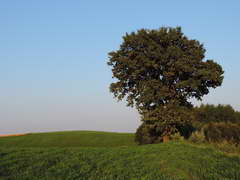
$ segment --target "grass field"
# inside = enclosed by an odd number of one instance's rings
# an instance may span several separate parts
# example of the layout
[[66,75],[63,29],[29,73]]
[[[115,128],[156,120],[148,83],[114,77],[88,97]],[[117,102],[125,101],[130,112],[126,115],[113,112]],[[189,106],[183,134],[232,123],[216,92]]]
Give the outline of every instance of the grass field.
[[101,179],[117,180],[120,179],[124,180],[129,179],[150,179],[154,180],[161,179],[201,179],[205,180],[232,179],[240,179],[240,156],[231,156],[218,151],[212,147],[195,145],[185,142],[172,142],[161,144],[138,146],[133,142],[134,134],[97,132],[85,131],[74,131],[72,132],[40,133],[16,137],[6,137],[0,138],[0,179],[13,180],[17,179],[22,180],[48,179],[55,180],[88,179],[96,180]]
[[58,132],[42,133],[38,133],[30,134],[25,136],[21,136],[4,137],[0,138],[0,147],[110,147],[129,146],[136,145],[134,142],[134,134],[130,133],[114,133],[110,132],[88,131],[67,131],[65,132]]

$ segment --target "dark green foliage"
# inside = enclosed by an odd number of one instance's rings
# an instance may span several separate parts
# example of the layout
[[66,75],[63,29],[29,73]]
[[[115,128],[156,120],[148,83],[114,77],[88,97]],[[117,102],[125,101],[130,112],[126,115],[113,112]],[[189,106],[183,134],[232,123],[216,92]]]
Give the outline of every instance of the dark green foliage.
[[193,122],[193,126],[199,131],[203,132],[207,141],[220,143],[221,142],[226,141],[230,143],[239,144],[240,144],[240,119],[239,112],[234,110],[230,105],[212,105],[206,104],[208,105],[202,105],[199,107],[195,107],[194,110],[194,115],[195,117]]
[[240,124],[240,112],[239,111],[235,111],[235,115],[237,122],[236,123]]
[[217,123],[212,122],[210,123],[209,123],[203,127],[204,134],[206,138],[206,140],[214,142],[221,142],[224,140],[225,140],[232,143],[239,144],[240,144],[240,125],[232,123],[227,123],[223,122]]
[[110,61],[109,59],[108,65],[112,66],[113,77],[118,78],[117,82],[111,84],[111,92],[120,100],[126,97],[129,105],[133,105],[135,104],[138,110],[150,110],[157,106],[168,104],[169,102],[176,101],[182,105],[189,105],[188,98],[193,97],[200,99],[204,95],[209,93],[208,88],[212,87],[215,88],[221,85],[223,78],[223,71],[221,66],[211,60],[203,61],[205,50],[202,45],[196,40],[190,40],[181,32],[181,28],[162,28],[158,30],[150,30],[142,29],[135,33],[127,34],[123,37],[124,41],[121,45],[119,50],[109,53]]
[[[205,54],[205,50],[203,46],[199,41],[188,39],[182,32],[180,27],[174,28],[166,28],[164,27],[157,30],[151,30],[143,29],[124,36],[119,50],[109,53],[109,64],[112,68],[113,77],[118,80],[110,85],[110,90],[118,100],[126,99],[129,106],[135,106],[142,116],[142,120],[146,125],[145,121],[150,121],[149,117],[155,119],[155,123],[158,128],[160,123],[163,129],[165,129],[163,134],[168,134],[176,131],[176,126],[171,126],[175,121],[175,124],[181,124],[183,117],[180,122],[176,123],[179,118],[174,117],[161,116],[156,113],[162,111],[163,108],[175,108],[168,111],[174,111],[180,107],[186,107],[190,108],[193,105],[188,101],[191,97],[200,100],[205,95],[209,93],[209,88],[215,88],[221,85],[223,78],[223,71],[220,65],[211,60],[204,61]],[[166,122],[170,120],[172,122]]]
[[150,144],[162,142],[163,140],[162,136],[160,132],[157,132],[156,128],[152,127],[151,126],[151,125],[144,123],[142,123],[138,128],[135,134],[135,141],[139,144]]
[[235,111],[230,105],[222,105],[220,104],[216,106],[217,105],[213,105],[205,104],[207,105],[202,105],[199,107],[195,107],[194,109],[195,115],[195,119],[194,123],[196,127],[200,128],[204,125],[213,122],[228,122],[233,123],[240,124],[240,112]]
[[189,109],[185,107],[180,107],[176,108],[172,107],[170,108],[166,108],[162,107],[164,108],[159,108],[155,110],[145,114],[145,116],[146,120],[142,124],[137,130],[136,132],[135,141],[139,143],[140,144],[147,144],[158,143],[163,141],[163,136],[169,136],[178,132],[185,138],[188,138],[195,129],[192,125],[191,123],[193,120],[193,114]]
[[[158,126],[152,127],[151,126],[151,125],[143,123],[138,127],[138,128],[135,134],[135,140],[139,145],[146,144],[151,144],[156,143],[163,142],[163,137],[164,131],[157,131]],[[183,124],[176,125],[174,124],[172,125],[176,127],[176,132],[179,132],[180,135],[185,138],[189,138],[192,133],[196,129],[190,124],[181,125]],[[160,126],[160,128],[164,127],[165,126]],[[174,134],[173,132],[172,134]]]

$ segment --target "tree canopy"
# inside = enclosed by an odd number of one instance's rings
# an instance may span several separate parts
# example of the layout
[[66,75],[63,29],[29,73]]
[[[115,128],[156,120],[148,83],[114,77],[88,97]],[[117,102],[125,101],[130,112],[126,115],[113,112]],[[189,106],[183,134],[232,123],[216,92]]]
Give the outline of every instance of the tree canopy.
[[199,41],[186,37],[182,32],[180,27],[173,28],[169,27],[164,27],[154,30],[142,29],[123,36],[123,41],[118,50],[109,53],[109,58],[108,65],[112,67],[113,78],[118,80],[110,85],[110,91],[120,100],[126,98],[128,106],[135,106],[141,115],[144,122],[151,121],[152,125],[158,122],[164,122],[164,118],[168,123],[170,118],[174,123],[174,117],[166,118],[160,112],[163,112],[163,109],[167,109],[170,116],[175,113],[170,112],[171,109],[188,108],[192,106],[189,98],[195,98],[200,101],[203,96],[209,93],[209,88],[215,88],[221,85],[223,80],[223,71],[221,66],[212,60],[205,60],[205,50],[203,46]]

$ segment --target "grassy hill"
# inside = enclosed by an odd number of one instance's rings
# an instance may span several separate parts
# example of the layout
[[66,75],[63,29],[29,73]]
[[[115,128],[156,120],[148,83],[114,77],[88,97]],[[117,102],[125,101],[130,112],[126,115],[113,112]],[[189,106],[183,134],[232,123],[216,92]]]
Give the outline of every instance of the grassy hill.
[[136,179],[151,179],[155,180],[160,179],[213,179],[240,179],[240,156],[231,156],[218,151],[212,147],[193,145],[186,142],[170,142],[165,144],[161,144],[138,146],[133,142],[133,134],[96,132],[86,131],[74,131],[72,132],[40,133],[25,136],[0,138],[0,179],[12,180],[16,179],[20,180],[35,179],[68,180],[73,179],[90,179],[94,180],[103,179],[119,180]]
[[134,134],[130,133],[114,133],[110,132],[88,131],[65,131],[63,132],[38,133],[31,134],[24,136],[20,136],[4,137],[0,138],[0,147],[104,147],[129,146],[136,145],[134,142]]

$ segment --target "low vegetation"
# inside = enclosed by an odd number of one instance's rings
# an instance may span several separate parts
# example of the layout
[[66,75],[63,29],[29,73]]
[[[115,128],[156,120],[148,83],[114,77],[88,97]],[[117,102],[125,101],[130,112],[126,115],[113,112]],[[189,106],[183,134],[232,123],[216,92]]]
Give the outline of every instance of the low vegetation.
[[206,104],[208,105],[200,105],[202,106],[194,108],[195,118],[192,124],[195,130],[191,137],[191,141],[206,141],[210,143],[213,143],[218,144],[222,142],[226,142],[224,144],[228,143],[230,147],[231,146],[239,146],[240,144],[240,112],[236,111],[229,105],[210,105]]
[[88,131],[71,131],[67,132],[61,132],[39,133],[35,133],[24,136],[18,137],[7,137],[9,138],[4,137],[0,138],[0,147],[48,147],[46,148],[53,147],[112,147],[127,146],[131,146],[135,145],[134,138],[134,134],[130,133],[114,133],[108,132]]
[[229,155],[220,151],[212,146],[204,144],[198,145],[181,140],[179,134],[174,135],[172,140],[180,140],[167,143],[144,145],[139,146],[134,143],[134,134],[97,132],[85,131],[45,133],[32,134],[25,136],[0,138],[0,179],[8,180],[47,179],[55,180],[86,179],[110,179],[120,179],[124,180],[129,179],[197,179],[240,179],[240,155]]

